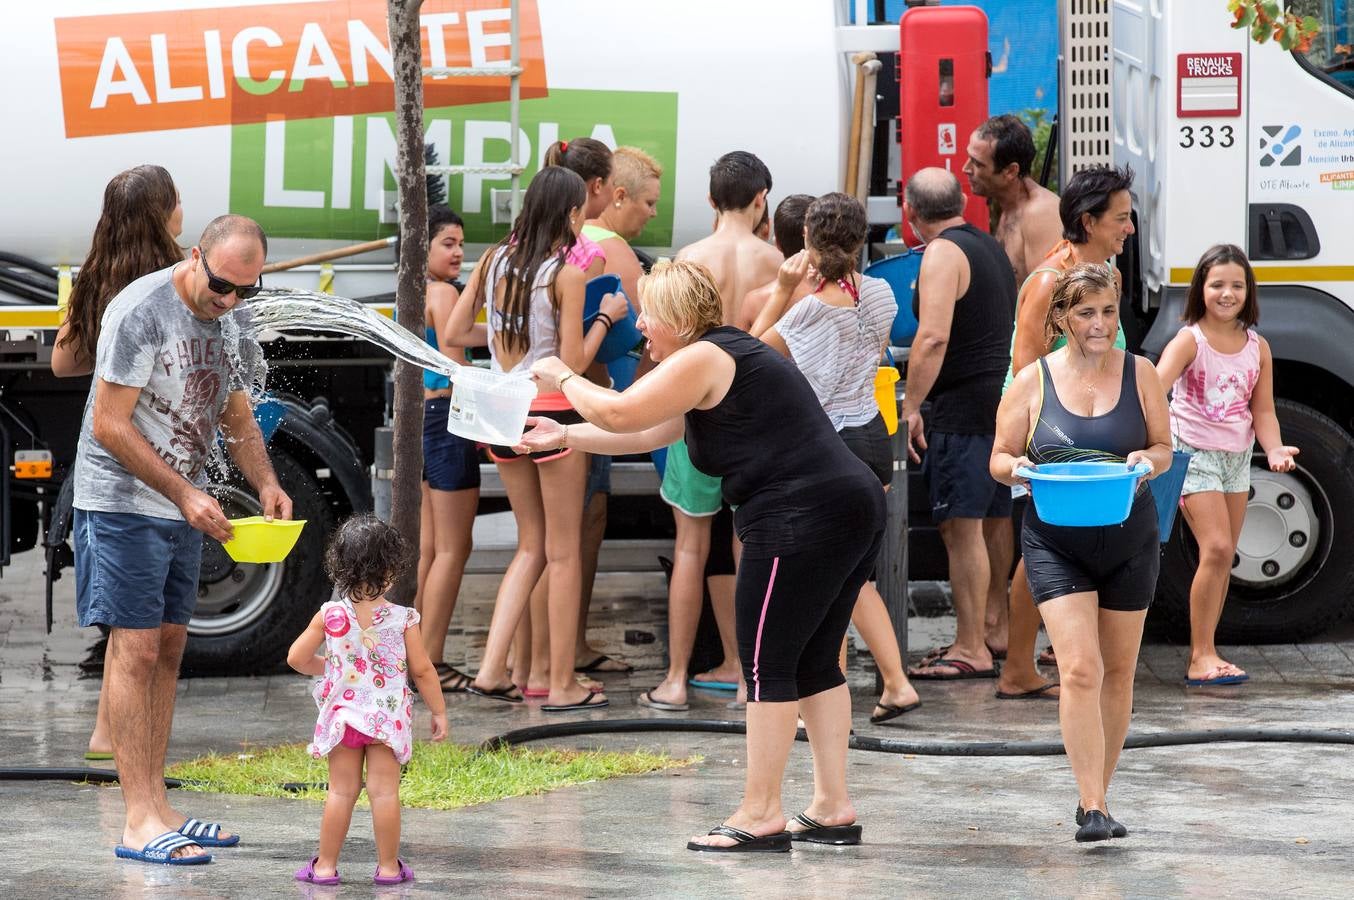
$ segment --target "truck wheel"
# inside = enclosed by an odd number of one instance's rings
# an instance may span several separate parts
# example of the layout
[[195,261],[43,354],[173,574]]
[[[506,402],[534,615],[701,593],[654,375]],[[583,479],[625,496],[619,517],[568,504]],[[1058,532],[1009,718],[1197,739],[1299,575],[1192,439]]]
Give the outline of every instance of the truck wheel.
[[[246,564],[234,562],[218,542],[205,536],[196,610],[188,627],[189,635],[183,663],[184,674],[211,675],[247,672],[270,673],[284,669],[287,650],[331,590],[323,571],[323,544],[332,524],[330,510],[313,475],[284,452],[274,449],[270,455],[281,485],[293,501],[293,517],[308,520],[296,545],[284,562],[273,564]],[[207,488],[220,502],[228,519],[256,515],[261,511],[255,495],[233,466],[229,475]]]
[[[1354,588],[1354,556],[1336,546],[1336,538],[1354,530],[1354,439],[1331,419],[1306,406],[1285,400],[1275,402],[1284,442],[1301,448],[1294,473],[1270,473],[1261,452],[1253,456],[1251,493],[1234,563],[1230,588],[1216,635],[1220,643],[1290,643],[1320,634],[1350,611]],[[1153,614],[1166,624],[1172,637],[1187,643],[1189,638],[1189,592],[1197,562],[1197,547],[1181,516],[1165,549]]]

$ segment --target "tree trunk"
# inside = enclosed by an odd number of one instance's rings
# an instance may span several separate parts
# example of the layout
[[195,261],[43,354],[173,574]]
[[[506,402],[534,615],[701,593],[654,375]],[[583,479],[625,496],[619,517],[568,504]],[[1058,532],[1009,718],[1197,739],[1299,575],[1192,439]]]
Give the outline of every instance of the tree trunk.
[[[423,115],[422,60],[419,14],[422,0],[388,0],[388,25],[394,69],[397,134],[397,171],[400,213],[400,243],[395,321],[416,334],[423,335],[427,252],[427,204]],[[422,441],[423,406],[422,369],[399,359],[395,365],[394,414],[394,455],[391,520],[415,551],[419,546],[421,488],[423,462]],[[394,585],[392,600],[403,605],[412,605],[417,589],[417,559],[416,552]]]

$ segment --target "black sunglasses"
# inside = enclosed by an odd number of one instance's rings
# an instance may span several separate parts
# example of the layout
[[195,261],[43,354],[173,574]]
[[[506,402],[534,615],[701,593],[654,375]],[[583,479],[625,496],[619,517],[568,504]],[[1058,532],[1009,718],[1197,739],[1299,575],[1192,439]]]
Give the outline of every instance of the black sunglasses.
[[234,292],[240,300],[249,300],[258,294],[262,288],[262,280],[261,275],[256,284],[248,286],[235,285],[213,274],[207,264],[204,253],[199,250],[201,263],[208,279],[208,289],[214,293],[223,296]]

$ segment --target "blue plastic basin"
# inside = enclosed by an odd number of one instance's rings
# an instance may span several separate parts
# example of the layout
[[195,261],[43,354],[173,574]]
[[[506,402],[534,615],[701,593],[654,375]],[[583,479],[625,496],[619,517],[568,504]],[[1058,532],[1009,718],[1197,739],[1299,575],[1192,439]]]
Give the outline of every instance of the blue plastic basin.
[[909,249],[907,252],[870,263],[864,270],[863,274],[883,279],[891,286],[898,305],[897,313],[890,331],[890,342],[892,346],[905,347],[910,345],[918,327],[918,323],[912,310],[915,287],[921,264],[922,253]]
[[1016,474],[1030,481],[1035,508],[1041,520],[1048,524],[1062,526],[1091,527],[1120,524],[1127,519],[1132,507],[1138,479],[1147,474],[1149,466],[1141,464],[1130,469],[1125,463],[1102,462],[1045,463],[1032,468],[1021,467]]
[[[624,317],[615,321],[603,341],[594,360],[607,364],[619,359],[637,346],[644,338],[638,330],[633,312],[628,310]],[[584,324],[585,332],[599,312],[602,297],[609,293],[618,293],[624,295],[619,277],[611,274],[604,274],[591,279],[586,286],[584,309]]]

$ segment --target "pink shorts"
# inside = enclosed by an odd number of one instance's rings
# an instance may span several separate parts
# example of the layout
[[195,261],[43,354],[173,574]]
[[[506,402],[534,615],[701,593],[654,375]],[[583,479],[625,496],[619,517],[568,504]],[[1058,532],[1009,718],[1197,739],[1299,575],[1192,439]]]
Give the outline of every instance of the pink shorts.
[[341,740],[342,745],[350,748],[359,749],[368,745],[375,743],[375,739],[364,733],[356,730],[349,726],[345,726],[345,730]]

